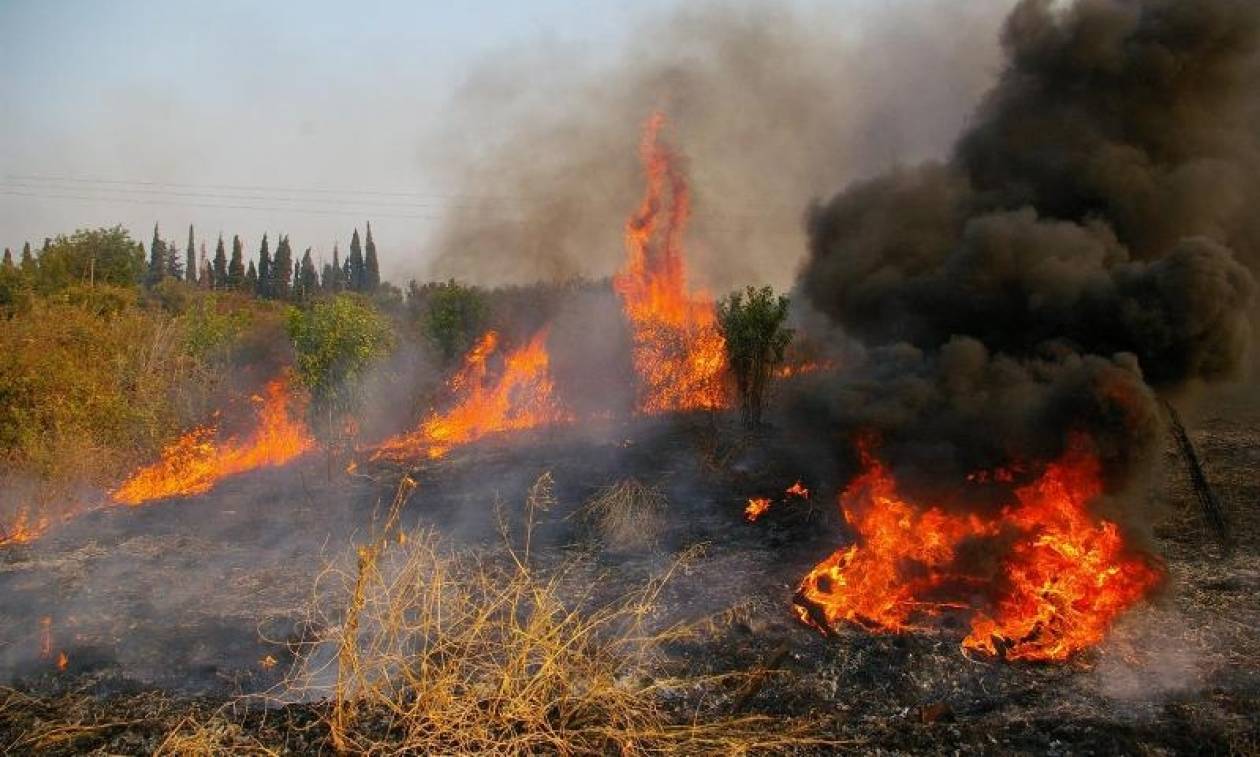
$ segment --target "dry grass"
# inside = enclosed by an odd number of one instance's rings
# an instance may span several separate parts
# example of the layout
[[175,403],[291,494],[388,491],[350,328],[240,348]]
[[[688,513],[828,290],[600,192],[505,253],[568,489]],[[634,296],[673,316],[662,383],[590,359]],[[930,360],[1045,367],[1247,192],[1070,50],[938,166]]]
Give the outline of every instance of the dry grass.
[[[653,628],[651,622],[659,592],[671,571],[618,601],[593,603],[591,583],[573,562],[546,571],[533,566],[527,546],[506,545],[495,552],[455,552],[430,532],[403,537],[392,530],[393,516],[374,543],[359,549],[350,568],[329,571],[323,578],[319,605],[345,608],[338,618],[316,617],[314,623],[329,630],[306,649],[302,664],[289,682],[289,693],[332,700],[326,724],[336,750],[357,753],[512,753],[605,754],[751,752],[817,743],[806,722],[721,714],[745,676],[675,677],[667,674],[661,647],[690,633],[685,627]],[[546,477],[531,489],[524,535],[515,540],[528,544],[534,518],[552,499]],[[395,501],[394,514],[411,489],[406,486]]]
[[576,514],[606,548],[616,550],[625,549],[630,550],[646,548],[654,546],[667,525],[665,521],[668,504],[666,499],[659,489],[643,484],[633,477],[601,489]]

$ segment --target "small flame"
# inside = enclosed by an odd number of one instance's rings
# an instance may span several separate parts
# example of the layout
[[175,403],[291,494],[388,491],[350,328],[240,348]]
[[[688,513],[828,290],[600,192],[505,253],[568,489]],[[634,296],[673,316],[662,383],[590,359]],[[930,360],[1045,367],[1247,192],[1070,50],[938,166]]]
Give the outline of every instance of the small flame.
[[756,521],[770,509],[772,502],[769,498],[750,498],[747,502],[744,512],[745,519],[751,523]]
[[[613,277],[613,287],[623,300],[623,307],[633,331],[633,362],[641,384],[638,409],[647,413],[723,408],[729,403],[723,378],[726,361],[724,339],[717,330],[714,300],[703,292],[688,292],[682,240],[690,213],[690,196],[687,183],[674,154],[659,140],[665,117],[658,111],[647,122],[639,149],[647,176],[647,188],[640,205],[626,223],[624,235],[628,258],[624,268]],[[668,193],[668,207],[662,209]]]
[[263,396],[251,398],[258,404],[258,426],[250,437],[242,441],[233,438],[223,442],[216,441],[217,430],[213,427],[201,427],[189,432],[164,450],[158,462],[137,471],[110,495],[116,503],[135,506],[154,499],[201,494],[209,491],[223,478],[259,468],[283,465],[313,448],[315,443],[301,417],[301,404],[291,398],[287,375],[268,382]]
[[57,660],[57,667],[59,671],[65,671],[68,666],[68,656],[65,651],[60,651]]
[[809,489],[803,486],[802,482],[798,481],[784,491],[787,496],[792,496],[804,499],[808,499],[810,495]]
[[571,420],[571,416],[554,397],[554,384],[550,372],[550,357],[546,347],[546,331],[539,332],[525,345],[505,356],[502,371],[497,377],[491,377],[488,363],[499,348],[499,335],[490,331],[482,336],[465,358],[463,366],[448,382],[447,390],[455,399],[454,407],[443,413],[434,412],[413,432],[388,439],[377,447],[372,459],[404,460],[416,457],[441,458],[455,448],[493,434],[522,430]]
[[0,547],[29,543],[39,538],[51,527],[51,521],[46,516],[33,520],[27,507],[19,509],[13,522],[7,525],[0,524]]
[[[1162,573],[1150,560],[1127,549],[1116,524],[1092,516],[1086,506],[1102,492],[1101,466],[1084,441],[1077,439],[1060,459],[1048,464],[1037,479],[1014,490],[1014,502],[995,517],[951,514],[937,507],[920,508],[900,498],[892,473],[861,444],[859,449],[864,469],[839,498],[844,515],[857,534],[857,543],[834,553],[806,576],[799,589],[796,613],[802,621],[823,631],[847,621],[871,631],[901,632],[925,628],[924,621],[949,608],[971,614],[971,630],[962,647],[1009,659],[1063,660],[1098,643],[1116,617],[1138,601],[1161,580]],[[1012,539],[996,578],[958,564],[959,551],[965,544],[1001,537]],[[998,473],[989,480],[1006,480],[1007,473]]]

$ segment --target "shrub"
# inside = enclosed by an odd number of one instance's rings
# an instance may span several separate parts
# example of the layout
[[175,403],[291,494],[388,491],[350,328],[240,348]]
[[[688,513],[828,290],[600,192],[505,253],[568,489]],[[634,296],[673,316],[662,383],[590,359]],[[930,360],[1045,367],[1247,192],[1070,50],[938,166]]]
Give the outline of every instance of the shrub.
[[792,337],[792,330],[784,327],[789,303],[785,296],[775,296],[770,286],[759,289],[750,286],[743,292],[736,291],[718,303],[718,324],[724,338],[730,368],[735,378],[744,425],[755,428],[761,421],[764,395],[775,365],[783,360],[784,352]]

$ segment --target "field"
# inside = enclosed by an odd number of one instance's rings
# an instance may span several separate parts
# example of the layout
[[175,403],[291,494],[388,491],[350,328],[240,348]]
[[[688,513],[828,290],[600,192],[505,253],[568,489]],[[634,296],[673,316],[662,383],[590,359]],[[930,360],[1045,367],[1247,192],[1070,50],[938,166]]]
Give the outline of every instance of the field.
[[[708,414],[548,429],[484,441],[413,469],[377,464],[328,480],[319,458],[231,479],[206,496],[90,511],[37,541],[0,552],[0,663],[12,686],[0,699],[0,743],[6,753],[133,752],[242,749],[283,753],[332,750],[338,737],[337,681],[312,673],[312,662],[345,629],[364,570],[362,547],[377,549],[385,581],[427,544],[450,556],[452,580],[468,581],[456,563],[475,553],[483,571],[510,547],[530,565],[528,580],[546,583],[559,607],[594,617],[636,595],[645,642],[626,688],[651,698],[653,727],[769,720],[716,742],[698,733],[655,738],[644,724],[630,750],[723,750],[1047,753],[1253,753],[1260,745],[1254,714],[1260,705],[1260,519],[1254,509],[1260,406],[1241,389],[1207,403],[1190,429],[1233,520],[1239,546],[1227,557],[1219,555],[1171,446],[1149,495],[1168,503],[1150,538],[1166,560],[1170,581],[1151,601],[1122,618],[1103,645],[1067,664],[1004,663],[964,656],[949,624],[931,634],[873,635],[853,628],[826,638],[794,620],[789,603],[799,577],[846,538],[832,498],[845,476],[805,481],[814,499],[780,502],[754,524],[743,519],[744,502],[754,494],[774,495],[796,480],[798,444],[773,428],[750,440]],[[355,650],[364,668],[389,669],[380,641],[382,611],[370,587]],[[351,730],[358,743],[400,744],[394,719],[362,715]],[[579,751],[601,751],[620,741],[601,731],[605,740],[562,742]],[[629,510],[635,529],[606,515]]]

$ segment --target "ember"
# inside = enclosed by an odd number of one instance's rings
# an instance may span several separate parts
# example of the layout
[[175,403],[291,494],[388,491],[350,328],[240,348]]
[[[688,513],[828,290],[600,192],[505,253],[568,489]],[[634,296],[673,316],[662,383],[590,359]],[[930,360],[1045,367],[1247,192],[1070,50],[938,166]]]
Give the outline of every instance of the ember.
[[160,498],[201,494],[209,491],[223,478],[259,468],[282,465],[296,458],[314,447],[314,441],[301,418],[300,403],[291,397],[287,376],[270,381],[263,395],[251,398],[258,404],[258,426],[251,436],[243,441],[231,439],[221,442],[216,441],[217,430],[213,427],[201,427],[189,432],[164,450],[159,461],[136,472],[111,495],[115,502],[132,506]]
[[750,498],[747,503],[744,513],[746,520],[751,523],[757,520],[769,510],[772,504],[771,500],[767,498]]
[[[1115,618],[1160,582],[1163,573],[1146,557],[1127,548],[1116,525],[1089,514],[1088,504],[1102,492],[1099,463],[1084,439],[1076,439],[1061,458],[1047,465],[1037,479],[1014,490],[1014,501],[994,517],[951,514],[938,507],[920,507],[901,498],[890,470],[871,453],[868,441],[858,445],[864,470],[845,490],[839,499],[845,518],[856,532],[857,543],[836,552],[807,575],[799,588],[796,611],[802,621],[825,631],[845,621],[875,632],[901,632],[924,629],[931,618],[949,609],[971,615],[971,629],[962,647],[1009,659],[1063,660],[1098,643]],[[996,542],[998,536],[1010,539],[996,577],[960,565],[959,551],[969,543]]]

